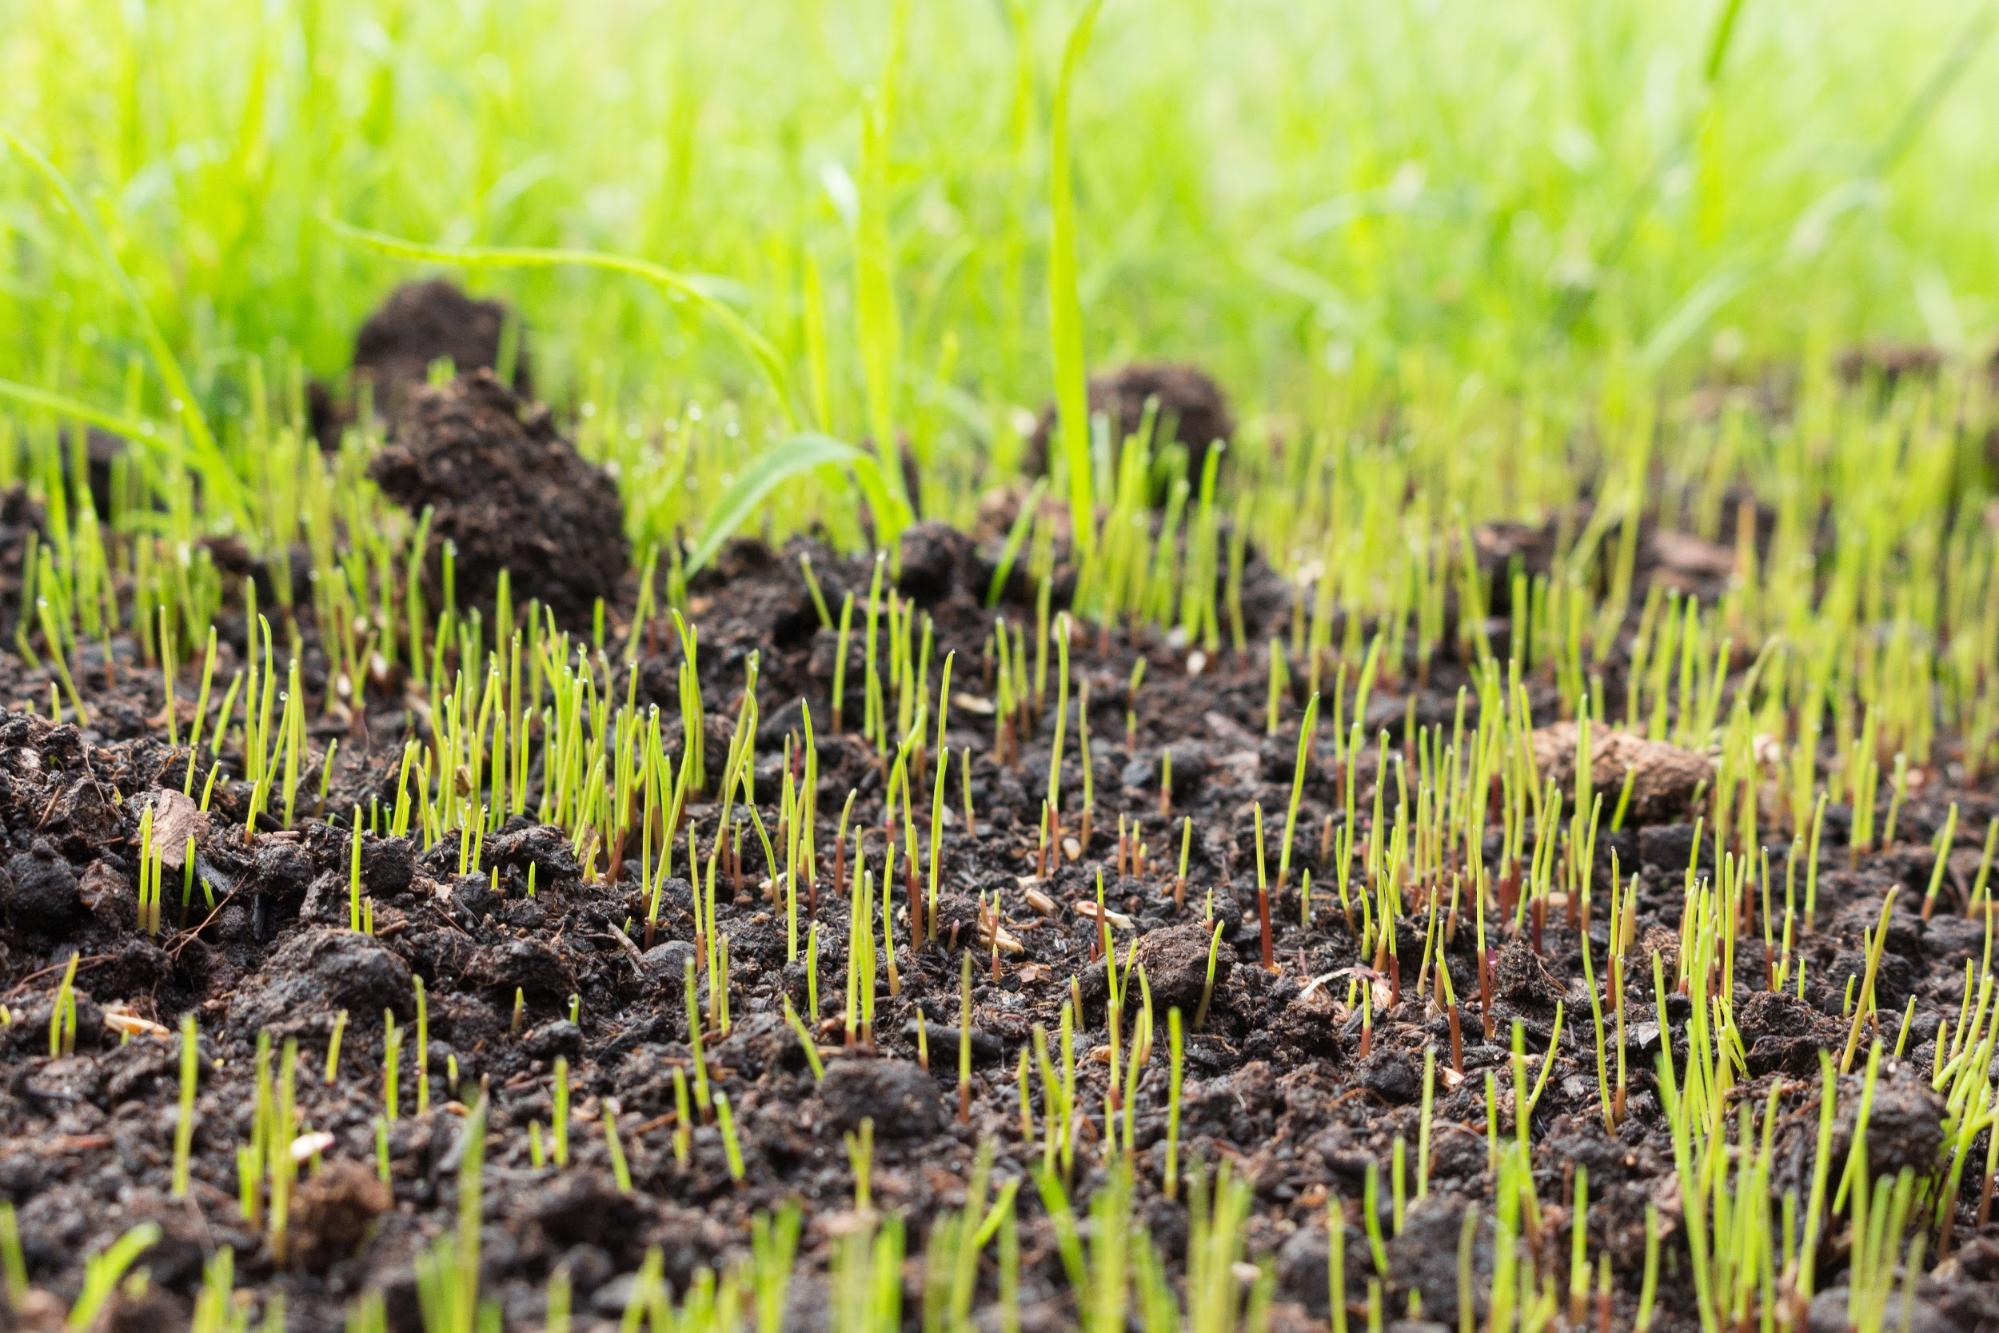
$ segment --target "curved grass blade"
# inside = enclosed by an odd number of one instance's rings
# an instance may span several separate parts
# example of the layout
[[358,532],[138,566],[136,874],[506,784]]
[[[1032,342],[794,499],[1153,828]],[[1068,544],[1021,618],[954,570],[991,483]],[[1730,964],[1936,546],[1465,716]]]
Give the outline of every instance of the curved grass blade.
[[686,568],[690,574],[705,566],[729,537],[742,527],[775,488],[787,480],[821,466],[838,465],[852,469],[865,491],[886,491],[878,464],[871,454],[827,435],[807,432],[788,437],[755,459],[718,502],[710,524],[689,554]]
[[8,401],[101,428],[132,441],[165,451],[178,458],[177,441],[149,423],[100,410],[80,400],[8,379],[0,379],[0,400]]
[[[422,262],[444,263],[472,269],[576,266],[643,278],[670,295],[686,299],[719,324],[756,365],[778,402],[787,425],[795,429],[799,423],[788,373],[773,345],[725,304],[721,303],[688,277],[649,261],[598,251],[515,247],[466,247],[426,244],[358,227],[322,214],[321,221],[336,235],[353,244],[388,256]],[[890,540],[907,523],[908,507],[889,487],[880,468],[855,466],[855,473],[877,523],[877,530]]]
[[322,213],[321,222],[340,239],[379,254],[412,261],[448,264],[467,269],[582,267],[643,278],[674,298],[684,299],[716,322],[754,363],[777,399],[788,426],[798,425],[789,377],[774,346],[743,319],[687,276],[646,260],[604,252],[565,248],[456,246],[420,242],[362,228]]
[[1012,572],[1013,566],[1039,512],[1039,507],[1048,485],[1048,479],[1044,476],[1037,479],[1024,500],[1004,540],[1003,547],[987,589],[985,604],[989,609],[997,606],[1001,595]]
[[191,461],[213,497],[222,503],[242,527],[250,526],[242,484],[222,452],[201,411],[189,381],[131,277],[117,259],[103,233],[65,175],[37,149],[7,127],[0,127],[0,137],[32,167],[47,187],[76,220],[98,264],[110,276],[137,319],[145,343],[172,406],[180,420],[192,452]]

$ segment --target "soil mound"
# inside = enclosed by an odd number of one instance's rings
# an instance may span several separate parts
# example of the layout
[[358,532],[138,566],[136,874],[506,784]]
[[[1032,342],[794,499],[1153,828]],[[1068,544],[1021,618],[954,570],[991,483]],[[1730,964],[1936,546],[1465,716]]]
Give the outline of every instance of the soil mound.
[[[1107,416],[1116,443],[1141,431],[1149,401],[1157,400],[1157,418],[1153,436],[1153,453],[1156,458],[1165,446],[1176,443],[1187,451],[1189,484],[1197,485],[1207,453],[1217,441],[1226,442],[1234,435],[1235,423],[1223,391],[1211,375],[1191,364],[1167,362],[1139,362],[1091,377],[1087,388],[1090,414]],[[1056,408],[1051,404],[1043,408],[1030,441],[1030,466],[1039,473],[1049,470],[1051,445],[1056,431]]]
[[[353,363],[356,383],[371,382],[377,407],[393,418],[412,391],[425,385],[430,364],[447,357],[461,375],[482,369],[498,370],[505,326],[512,312],[502,301],[472,298],[450,281],[433,279],[399,285],[365,321],[357,333]],[[526,397],[532,392],[526,342],[520,338],[516,349],[511,387]]]
[[629,561],[619,494],[609,474],[585,460],[556,431],[548,409],[528,406],[488,371],[481,370],[445,386],[416,388],[394,428],[394,438],[370,466],[370,475],[390,497],[415,514],[428,504],[433,510],[428,577],[438,585],[443,543],[455,547],[455,589],[460,602],[490,603],[502,569],[510,571],[516,598],[536,597],[566,625],[586,624],[596,598],[612,598]]

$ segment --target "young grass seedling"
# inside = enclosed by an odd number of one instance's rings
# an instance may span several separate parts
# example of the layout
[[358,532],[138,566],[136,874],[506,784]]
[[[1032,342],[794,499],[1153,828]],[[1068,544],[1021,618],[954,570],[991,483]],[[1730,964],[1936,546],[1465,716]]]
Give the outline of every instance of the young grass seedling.
[[177,1199],[186,1197],[189,1185],[191,1153],[195,1120],[195,1105],[199,1072],[199,1054],[196,1039],[196,1023],[193,1013],[184,1015],[180,1027],[180,1087],[174,1139],[174,1153],[171,1195]]

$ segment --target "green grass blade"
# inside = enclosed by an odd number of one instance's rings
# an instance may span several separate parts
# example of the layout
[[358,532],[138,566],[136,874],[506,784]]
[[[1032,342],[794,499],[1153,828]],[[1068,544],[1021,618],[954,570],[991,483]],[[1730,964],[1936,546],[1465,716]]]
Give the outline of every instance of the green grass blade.
[[119,435],[131,441],[169,452],[177,459],[182,457],[173,438],[149,423],[103,411],[79,400],[11,380],[0,379],[0,399],[48,412],[59,417],[79,421]]
[[829,436],[803,432],[782,441],[754,460],[716,504],[715,516],[688,556],[687,569],[690,574],[704,567],[732,534],[741,528],[776,487],[787,480],[818,467],[838,464],[852,469],[871,503],[894,506],[874,457],[864,451]]
[[1716,84],[1730,48],[1743,5],[1743,0],[1724,0],[1710,37],[1708,52],[1703,71],[1703,83],[1710,89]]
[[0,135],[33,169],[78,224],[99,266],[111,277],[139,324],[142,336],[173,409],[179,417],[206,487],[240,525],[249,526],[242,485],[221,450],[201,411],[190,382],[128,272],[118,260],[96,221],[64,174],[37,149],[8,128],[0,127]]
[[[856,249],[855,307],[870,434],[876,454],[883,462],[889,486],[900,497],[905,488],[895,457],[899,446],[896,417],[901,401],[902,333],[888,215],[890,183],[890,140],[893,126],[895,81],[904,35],[907,5],[898,3],[889,54],[878,92],[863,109],[859,207],[855,227]],[[921,461],[927,464],[928,441],[914,441]]]
[[1057,434],[1068,475],[1073,530],[1079,550],[1086,554],[1094,547],[1095,529],[1086,364],[1076,250],[1076,214],[1070,158],[1069,109],[1076,70],[1087,47],[1103,0],[1090,0],[1068,35],[1051,109],[1051,238],[1049,264],[1049,317],[1057,406]]

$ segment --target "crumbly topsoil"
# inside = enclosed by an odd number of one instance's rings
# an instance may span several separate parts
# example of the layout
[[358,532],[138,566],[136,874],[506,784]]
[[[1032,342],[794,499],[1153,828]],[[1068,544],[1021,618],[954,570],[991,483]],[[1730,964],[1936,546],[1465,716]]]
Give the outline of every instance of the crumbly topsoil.
[[587,625],[596,599],[613,599],[629,559],[618,490],[608,473],[587,461],[558,433],[548,408],[527,405],[488,371],[476,371],[446,385],[415,389],[394,424],[390,442],[370,464],[369,474],[389,497],[414,513],[432,509],[430,573],[437,578],[444,542],[453,545],[456,595],[466,604],[490,604],[502,569],[510,572],[515,597],[539,599],[564,625]]
[[[376,407],[393,417],[413,390],[425,384],[431,363],[447,358],[458,373],[498,369],[506,322],[514,315],[502,301],[473,298],[445,279],[432,279],[400,285],[369,315],[357,333],[353,359],[354,381],[371,383]],[[512,387],[524,397],[531,396],[532,384],[525,336],[518,336]]]
[[[15,1204],[30,1282],[73,1300],[89,1256],[144,1221],[157,1224],[146,1292],[118,1298],[122,1328],[185,1326],[207,1260],[226,1247],[260,1310],[281,1296],[294,1333],[337,1330],[364,1293],[380,1293],[391,1329],[423,1327],[415,1264],[456,1222],[466,1106],[489,1091],[480,1282],[514,1329],[540,1328],[551,1274],[568,1276],[580,1327],[615,1327],[649,1248],[675,1291],[748,1255],[751,1217],[797,1199],[806,1218],[785,1327],[828,1327],[830,1257],[856,1223],[847,1137],[874,1123],[873,1207],[906,1220],[911,1255],[965,1195],[982,1140],[1020,1193],[1020,1315],[1024,1329],[1073,1328],[1078,1318],[1054,1231],[1033,1195],[1042,1140],[1021,1132],[1016,1060],[1077,1000],[1078,1208],[1101,1184],[1108,1024],[1097,885],[1158,1006],[1188,1015],[1179,1160],[1228,1164],[1252,1189],[1247,1250],[1272,1266],[1277,1329],[1326,1326],[1328,1198],[1346,1200],[1344,1304],[1358,1329],[1377,1277],[1385,1308],[1459,1327],[1458,1251],[1468,1210],[1490,1218],[1489,1118],[1512,1129],[1510,1026],[1555,1062],[1528,1126],[1544,1256],[1566,1256],[1576,1167],[1589,1170],[1588,1250],[1611,1256],[1608,1328],[1635,1319],[1648,1207],[1680,1246],[1674,1147],[1653,1070],[1663,1039],[1680,1050],[1689,1004],[1669,995],[1664,1035],[1646,968],[1633,968],[1629,1109],[1612,1132],[1600,1115],[1582,945],[1604,960],[1610,927],[1549,915],[1494,942],[1489,1000],[1471,994],[1479,967],[1468,923],[1443,937],[1461,1003],[1462,1073],[1446,1071],[1450,1018],[1405,970],[1400,991],[1366,964],[1336,898],[1331,834],[1349,798],[1328,746],[1307,766],[1291,880],[1270,894],[1271,968],[1263,965],[1252,817],[1290,803],[1300,681],[1270,736],[1263,657],[1201,650],[1148,631],[1077,632],[1063,791],[1082,790],[1084,717],[1097,815],[1045,861],[1038,831],[1054,729],[1052,698],[1001,752],[984,649],[997,620],[1033,625],[1034,589],[1017,578],[985,606],[1000,543],[926,523],[906,533],[895,589],[935,624],[933,664],[956,652],[935,942],[916,945],[902,887],[892,922],[898,986],[881,994],[872,1041],[848,1044],[839,1019],[851,921],[834,875],[884,863],[887,827],[881,754],[855,732],[867,704],[857,616],[835,724],[836,630],[821,623],[797,557],[808,553],[826,602],[867,598],[871,560],[735,541],[688,587],[712,766],[724,752],[752,654],[758,671],[757,812],[776,831],[785,749],[812,709],[819,769],[818,880],[800,899],[801,932],[817,926],[820,1081],[784,1012],[810,1012],[811,987],[742,800],[729,815],[745,851],[716,877],[715,928],[728,939],[730,1026],[700,1032],[710,1078],[728,1095],[743,1154],[738,1181],[718,1123],[703,1118],[677,1157],[675,1074],[695,1067],[685,990],[697,912],[684,858],[662,885],[651,930],[635,857],[589,876],[570,835],[519,817],[469,847],[364,833],[357,867],[375,933],[348,929],[356,839],[342,812],[393,799],[404,740],[425,728],[429,705],[392,676],[364,683],[349,719],[322,718],[324,655],[308,598],[297,599],[314,775],[294,829],[257,816],[232,734],[206,820],[180,805],[192,687],[181,678],[179,745],[168,744],[161,679],[128,640],[78,645],[74,667],[89,727],[44,721],[51,677],[1,649],[0,807],[0,1194]],[[1816,1155],[1819,1052],[1845,1039],[1844,998],[1887,890],[1900,886],[1877,976],[1883,1014],[1919,999],[1905,1059],[1886,1062],[1864,1137],[1878,1169],[1935,1160],[1941,1109],[1925,1074],[1983,932],[1962,913],[1983,829],[1999,808],[1990,781],[1954,790],[1946,775],[1905,802],[1894,846],[1852,855],[1849,810],[1826,809],[1816,925],[1795,942],[1809,975],[1802,994],[1766,991],[1761,952],[1737,960],[1744,1107],[1779,1098],[1775,1190],[1805,1187]],[[374,475],[454,546],[460,603],[491,597],[498,568],[575,624],[604,596],[611,639],[627,642],[634,596],[614,485],[488,372],[414,394]],[[1592,732],[1592,785],[1632,793],[1624,827],[1599,834],[1593,879],[1635,875],[1639,957],[1675,949],[1687,866],[1713,874],[1706,757],[1602,730]],[[299,1122],[324,1138],[302,1171],[282,1248],[238,1206],[238,1151],[251,1137],[258,1033],[299,1043]],[[1917,1328],[1999,1328],[1999,1224],[1975,1225],[1966,1199],[1948,1262],[1909,1288]],[[1187,1198],[1163,1195],[1169,1078],[1163,1040],[1135,1086],[1135,1209],[1177,1281],[1188,1268]],[[1469,674],[1448,633],[1429,673],[1376,679],[1363,727],[1387,736],[1390,769],[1413,763],[1408,725],[1449,728]],[[184,908],[173,870],[159,936],[136,928],[141,810],[196,838],[197,882]],[[1439,1053],[1426,1186],[1375,1263],[1360,1209],[1374,1171],[1381,1234],[1392,1233],[1394,1140],[1419,1143],[1425,1051]],[[1635,577],[1708,597],[1727,582],[1727,555],[1648,528]],[[679,764],[677,638],[658,624],[638,635],[635,693],[670,717],[668,753]],[[199,1023],[200,1078],[188,1197],[170,1196],[182,1016]],[[1514,569],[1544,569],[1569,515],[1548,528],[1480,529],[1474,543],[1498,594]],[[1283,632],[1292,589],[1250,553],[1241,597],[1249,643]],[[558,1060],[571,1077],[569,1162],[537,1165],[532,1143],[552,1125]],[[1697,1328],[1687,1273],[1670,1260],[1660,1277],[1658,1329]],[[1840,1326],[1849,1255],[1829,1236],[1818,1261],[1825,1327]],[[0,493],[0,579],[38,517],[24,495]],[[1961,818],[1935,913],[1919,911],[1935,840],[1953,801]],[[1545,780],[1570,781],[1577,733],[1556,723],[1535,737]],[[57,986],[75,959],[75,1050],[49,1054]],[[237,667],[245,573],[230,582],[221,677]],[[1836,1164],[1859,1133],[1851,1075],[1830,1131]],[[1361,819],[1388,773],[1369,746],[1353,770]],[[688,811],[706,854],[723,805],[710,784]],[[387,1123],[386,1014],[400,1029],[397,1114]],[[1402,963],[1422,956],[1426,917],[1413,904],[1396,937]],[[1489,1222],[1472,1231],[1471,1271],[1488,1285],[1496,1262]],[[851,790],[853,843],[835,871],[836,817]],[[1119,816],[1151,850],[1142,868],[1118,853]],[[1181,820],[1192,820],[1186,893],[1174,892]],[[924,1266],[903,1267],[904,1311],[921,1310]],[[1522,682],[1549,721],[1554,685],[1536,668]],[[1601,711],[1623,713],[1622,663],[1611,662]],[[603,1127],[615,1124],[632,1189],[620,1190]],[[965,1115],[956,1092],[960,1037],[973,1063]],[[972,1022],[962,1029],[958,978],[973,959]],[[998,1296],[991,1260],[976,1275],[981,1310]],[[968,756],[972,824],[961,815],[959,756]],[[1297,892],[1307,870],[1318,887],[1308,925]],[[1354,977],[1370,987],[1371,1016],[1347,1002]]]
[[[937,943],[913,947],[906,910],[895,916],[899,990],[882,996],[872,1044],[848,1048],[839,1025],[849,901],[832,888],[833,813],[856,790],[848,867],[884,856],[880,758],[852,730],[864,707],[859,644],[850,644],[843,734],[827,708],[837,639],[818,619],[794,552],[735,542],[689,589],[715,756],[754,652],[763,713],[756,788],[765,825],[776,829],[782,743],[813,707],[820,765],[819,889],[800,908],[818,932],[824,1081],[815,1081],[782,1007],[807,1008],[808,986],[750,832],[740,873],[720,873],[716,922],[729,939],[731,1028],[702,1034],[712,1078],[731,1100],[745,1167],[737,1182],[717,1124],[703,1120],[684,1163],[673,1153],[674,1071],[693,1067],[683,983],[695,933],[693,887],[675,871],[650,935],[635,862],[589,879],[567,835],[522,819],[487,837],[463,874],[460,845],[363,836],[359,877],[376,915],[373,937],[347,930],[352,835],[335,813],[393,791],[408,700],[372,691],[296,830],[244,833],[249,787],[224,780],[198,836],[197,864],[216,901],[170,899],[157,939],[134,928],[139,811],[183,774],[188,752],[164,740],[158,672],[84,661],[92,730],[0,713],[0,997],[14,1020],[0,1030],[0,1190],[17,1205],[30,1280],[69,1298],[81,1286],[82,1259],[144,1220],[162,1229],[145,1258],[151,1288],[121,1311],[144,1327],[184,1323],[207,1256],[232,1247],[238,1287],[286,1300],[292,1330],[334,1330],[363,1292],[381,1292],[392,1329],[422,1327],[414,1263],[455,1221],[464,1105],[490,1089],[480,1280],[514,1329],[539,1327],[549,1275],[567,1273],[582,1327],[614,1326],[649,1247],[674,1289],[747,1255],[749,1217],[797,1198],[807,1217],[786,1327],[826,1327],[828,1257],[855,1219],[845,1136],[874,1121],[874,1207],[906,1219],[912,1255],[937,1217],[962,1204],[980,1140],[993,1141],[1002,1179],[1030,1179],[1043,1145],[1020,1133],[1015,1061],[1073,996],[1083,1003],[1075,1044],[1082,1107],[1104,1104],[1106,1023],[1095,871],[1161,1006],[1200,1007],[1214,922],[1222,926],[1211,1006],[1187,1035],[1180,1160],[1229,1163],[1254,1189],[1247,1244],[1273,1264],[1277,1328],[1325,1327],[1327,1197],[1348,1200],[1345,1301],[1358,1328],[1375,1271],[1358,1211],[1369,1170],[1419,1134],[1424,1050],[1449,1050],[1449,1025],[1428,996],[1376,986],[1371,1035],[1345,997],[1357,939],[1327,892],[1307,927],[1293,886],[1271,895],[1275,971],[1262,967],[1249,811],[1286,808],[1296,733],[1264,734],[1267,676],[1258,657],[1199,657],[1151,635],[1079,633],[1071,646],[1079,692],[1087,681],[1097,821],[1037,879],[1037,823],[1054,722],[1046,713],[1000,758],[979,660],[996,615],[1031,618],[1031,601],[982,606],[995,548],[928,525],[908,536],[898,587],[935,620],[938,653],[958,652],[948,744],[969,755],[974,828],[946,802]],[[1572,1172],[1589,1167],[1589,1248],[1613,1255],[1612,1328],[1633,1318],[1647,1205],[1673,1212],[1672,1141],[1651,1074],[1660,1034],[1642,1020],[1626,1036],[1632,1100],[1614,1135],[1598,1113],[1578,931],[1553,913],[1494,950],[1489,1041],[1477,999],[1466,997],[1462,1077],[1439,1078],[1427,1188],[1385,1250],[1384,1300],[1456,1328],[1461,1216],[1490,1206],[1484,1074],[1511,1088],[1506,1034],[1517,1019],[1538,1054],[1567,1002],[1556,1067],[1529,1130],[1549,1252],[1566,1254]],[[1827,812],[1818,928],[1798,942],[1811,970],[1804,996],[1741,992],[1748,1106],[1779,1092],[1781,1169],[1810,1178],[1819,1050],[1842,1040],[1842,992],[1886,888],[1921,876],[1947,800],[1961,802],[1960,842],[1982,830],[1999,803],[1985,791],[1929,791],[1903,808],[1900,845],[1851,862],[1843,810]],[[383,482],[452,523],[463,589],[477,561],[524,555],[539,576],[575,577],[577,546],[479,546],[490,534],[547,533],[569,490],[551,481],[574,455],[488,375],[422,397]],[[1935,1155],[1936,1099],[1919,1073],[1980,931],[1958,913],[1969,873],[1953,870],[1934,918],[1901,895],[1878,978],[1883,1012],[1928,995],[1906,1067],[1890,1062],[1866,1133],[1872,1162]],[[1689,856],[1708,856],[1696,826],[1701,757],[1598,734],[1598,788],[1637,771],[1631,820],[1597,847],[1639,879],[1639,939],[1672,940]],[[258,1032],[300,1043],[300,1121],[330,1139],[301,1177],[284,1253],[238,1210],[236,1149],[249,1138]],[[1999,1228],[1965,1220],[1953,1263],[1915,1288],[1919,1327],[1999,1325]],[[1186,1262],[1187,1212],[1160,1193],[1168,1102],[1163,1054],[1141,1073],[1134,1119],[1140,1218],[1177,1276]],[[1022,1326],[1061,1329],[1076,1321],[1053,1232],[1037,1205],[1022,1205]],[[1428,681],[1380,679],[1366,722],[1402,747],[1406,720],[1448,725],[1465,669],[1445,655]],[[190,1197],[169,1196],[180,1016],[198,1019],[202,1062]],[[1317,762],[1303,785],[1296,870],[1333,874],[1321,833],[1344,806],[1337,766]],[[1190,892],[1176,903],[1171,853],[1116,869],[1118,814],[1157,850],[1191,817]],[[530,1122],[549,1130],[557,1059],[573,1082],[569,1164],[533,1165]],[[404,1033],[385,1187],[375,1178],[387,1011]],[[1253,642],[1281,626],[1284,586],[1252,561],[1245,598]],[[825,597],[864,596],[872,563],[808,547]],[[70,956],[78,958],[75,1053],[49,1056],[55,987]],[[960,954],[974,958],[969,1114],[957,1115]],[[667,634],[638,663],[640,695],[672,708],[679,654]],[[0,699],[46,699],[48,678],[0,655]],[[1684,1274],[1662,1273],[1659,1329],[1691,1327]],[[1085,1198],[1101,1177],[1094,1127],[1080,1144],[1074,1187]],[[979,924],[980,897],[997,893],[1006,945],[996,960]],[[617,1188],[602,1127],[614,1116],[633,1188]],[[1446,946],[1454,976],[1478,975],[1468,927]],[[708,849],[720,810],[711,791],[689,813]],[[1495,1259],[1489,1226],[1474,1234],[1473,1272],[1489,1278]],[[417,978],[425,982],[426,1063],[413,1050]],[[1398,939],[1405,960],[1421,954],[1423,920],[1412,915]],[[922,1264],[904,1269],[905,1311],[921,1308]],[[1371,750],[1356,772],[1363,811],[1378,779]],[[322,1070],[340,1013],[347,1018],[333,1081]],[[1844,1259],[1828,1246],[1820,1287],[1836,1291]],[[1560,776],[1565,733],[1544,737],[1548,773]],[[1065,750],[1064,789],[1080,790],[1081,758]],[[1833,1126],[1836,1162],[1856,1130],[1850,1115]],[[1141,656],[1151,667],[1136,701],[1126,687]],[[991,1263],[977,1277],[982,1305],[996,1296]],[[1157,786],[1168,748],[1175,785]]]

